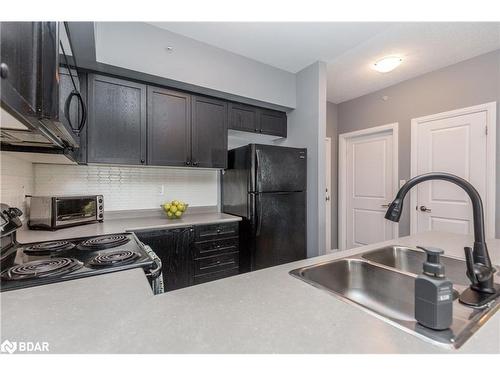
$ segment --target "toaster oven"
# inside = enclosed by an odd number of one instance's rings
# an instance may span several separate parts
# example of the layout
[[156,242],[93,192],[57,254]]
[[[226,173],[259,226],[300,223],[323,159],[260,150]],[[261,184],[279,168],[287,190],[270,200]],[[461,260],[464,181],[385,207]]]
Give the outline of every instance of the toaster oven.
[[104,204],[102,195],[91,195],[87,196],[32,196],[30,203],[28,227],[31,229],[56,230],[62,228],[97,222],[102,222],[104,218]]

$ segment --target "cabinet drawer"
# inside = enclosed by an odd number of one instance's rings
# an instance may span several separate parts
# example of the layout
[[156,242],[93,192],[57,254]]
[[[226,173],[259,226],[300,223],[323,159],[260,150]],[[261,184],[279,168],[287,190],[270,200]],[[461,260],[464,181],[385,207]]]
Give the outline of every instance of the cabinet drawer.
[[195,240],[198,241],[223,238],[232,237],[238,236],[238,222],[232,222],[230,223],[225,223],[209,225],[197,226],[195,228]]
[[201,275],[196,275],[194,278],[194,285],[199,284],[224,278],[237,275],[238,273],[238,268],[232,268],[234,269],[230,269],[212,273]]
[[239,253],[235,252],[231,253],[202,258],[195,260],[195,264],[194,275],[201,275],[220,271],[234,268],[238,268]]
[[225,239],[213,241],[196,242],[194,245],[194,258],[197,259],[198,258],[224,254],[238,251],[239,246],[238,242],[238,238],[228,238],[230,239]]

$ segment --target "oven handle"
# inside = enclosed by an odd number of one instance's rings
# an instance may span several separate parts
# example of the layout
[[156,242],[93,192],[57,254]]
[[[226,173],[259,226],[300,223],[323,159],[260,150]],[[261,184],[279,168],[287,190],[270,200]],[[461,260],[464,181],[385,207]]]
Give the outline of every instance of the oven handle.
[[147,277],[152,280],[157,278],[160,274],[162,269],[162,263],[160,259],[156,256],[153,260],[157,268],[151,269],[146,274]]
[[151,280],[153,280],[160,276],[162,269],[162,264],[161,260],[152,249],[151,247],[141,242],[143,245],[148,255],[153,261],[155,263],[156,267],[149,270],[149,272],[146,272],[146,276]]

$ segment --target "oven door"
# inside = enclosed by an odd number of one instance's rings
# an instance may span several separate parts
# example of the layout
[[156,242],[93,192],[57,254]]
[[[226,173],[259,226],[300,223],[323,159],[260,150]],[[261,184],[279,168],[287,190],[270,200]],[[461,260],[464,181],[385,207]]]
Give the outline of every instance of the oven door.
[[96,196],[87,196],[83,197],[57,197],[53,199],[54,227],[57,228],[76,225],[89,222],[93,222],[98,220],[98,204]]

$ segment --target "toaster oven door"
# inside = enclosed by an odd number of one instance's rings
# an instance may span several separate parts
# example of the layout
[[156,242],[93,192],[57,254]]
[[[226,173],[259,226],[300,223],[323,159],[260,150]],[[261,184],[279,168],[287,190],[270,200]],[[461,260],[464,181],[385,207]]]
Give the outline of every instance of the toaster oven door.
[[81,223],[96,221],[98,214],[98,208],[97,199],[94,195],[89,197],[78,197],[56,198],[54,203],[55,223],[55,228],[74,225]]

